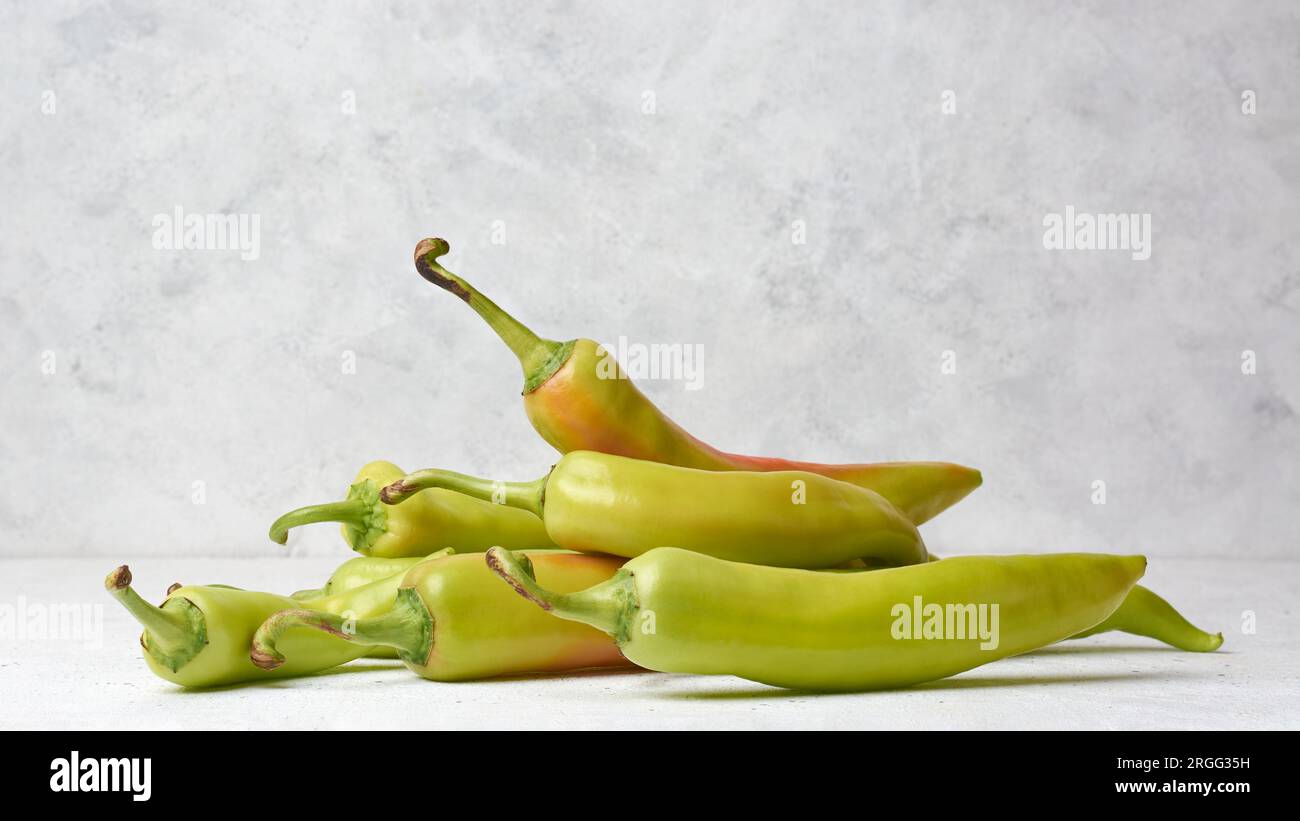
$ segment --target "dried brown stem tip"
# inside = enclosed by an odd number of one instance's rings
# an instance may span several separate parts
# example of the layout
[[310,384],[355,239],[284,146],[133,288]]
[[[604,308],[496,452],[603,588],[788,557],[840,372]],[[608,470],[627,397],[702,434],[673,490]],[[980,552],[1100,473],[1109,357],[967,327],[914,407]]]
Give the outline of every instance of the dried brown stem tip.
[[431,253],[436,257],[441,256],[449,252],[449,244],[445,239],[439,238],[424,238],[417,245],[414,254],[417,264]]
[[538,596],[526,581],[531,581],[532,565],[525,555],[516,556],[497,546],[485,551],[485,560],[489,569],[508,584],[517,594],[547,611],[552,611],[554,607],[553,603]]
[[111,572],[105,579],[105,586],[109,591],[117,590],[121,590],[129,587],[132,582],[132,575],[127,565],[122,565]]
[[417,272],[427,281],[453,294],[465,302],[470,302],[470,292],[464,283],[449,273],[435,262],[437,258],[449,252],[449,242],[440,238],[426,238],[417,244],[414,257]]
[[250,659],[254,665],[263,670],[273,670],[281,666],[285,661],[284,657],[267,651],[262,648],[254,646],[250,652]]
[[402,480],[398,480],[382,488],[380,492],[380,498],[383,503],[391,505],[405,498],[409,493],[411,489]]

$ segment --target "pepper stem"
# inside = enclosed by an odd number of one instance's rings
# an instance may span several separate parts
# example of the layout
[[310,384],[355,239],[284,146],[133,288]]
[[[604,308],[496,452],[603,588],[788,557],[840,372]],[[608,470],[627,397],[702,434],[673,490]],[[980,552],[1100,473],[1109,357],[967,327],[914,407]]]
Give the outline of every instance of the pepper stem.
[[276,645],[286,632],[295,628],[311,628],[363,646],[389,646],[397,649],[400,658],[422,665],[426,664],[432,648],[433,632],[432,617],[414,589],[402,588],[398,592],[393,608],[383,615],[368,619],[350,619],[335,614],[303,609],[282,610],[269,616],[256,631],[251,643],[250,660],[263,670],[273,670],[287,661]]
[[383,488],[380,492],[380,500],[389,505],[398,504],[420,491],[435,488],[446,489],[479,499],[529,511],[540,518],[543,514],[543,500],[547,477],[529,482],[505,482],[481,478],[439,469],[428,469],[411,473]]
[[621,646],[629,637],[631,625],[638,610],[633,582],[633,574],[625,570],[619,570],[609,579],[584,590],[568,594],[555,593],[544,588],[537,581],[532,563],[523,554],[511,552],[500,547],[492,547],[484,554],[488,567],[508,584],[520,595],[547,611],[558,617],[591,625],[614,637]]
[[427,238],[420,241],[415,250],[415,267],[423,278],[458,297],[483,318],[488,325],[517,357],[522,367],[525,379],[524,394],[530,393],[547,380],[569,358],[575,342],[559,342],[541,338],[474,288],[470,283],[445,269],[436,259],[450,251],[448,241],[438,238]]
[[131,587],[132,576],[128,566],[122,564],[105,578],[105,588],[145,629],[140,640],[149,654],[174,672],[195,656],[206,643],[206,623],[202,612],[185,598],[169,598],[161,608],[146,601]]
[[284,514],[271,525],[269,533],[270,539],[279,544],[286,544],[289,529],[307,524],[323,522],[339,522],[357,530],[364,530],[372,507],[359,498],[302,507]]

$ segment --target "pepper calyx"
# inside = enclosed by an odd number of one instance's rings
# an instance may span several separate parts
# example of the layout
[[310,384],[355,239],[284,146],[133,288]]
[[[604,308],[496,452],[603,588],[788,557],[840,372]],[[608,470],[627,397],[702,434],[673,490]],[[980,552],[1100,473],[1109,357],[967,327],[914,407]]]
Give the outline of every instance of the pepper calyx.
[[548,381],[571,357],[577,340],[571,340],[560,344],[554,349],[540,367],[527,374],[521,395],[527,395],[535,391]]
[[142,635],[141,644],[155,661],[173,672],[177,672],[197,656],[208,643],[206,621],[202,612],[192,601],[183,597],[169,597],[159,608],[165,612],[177,613],[183,617],[188,625],[189,643],[178,647],[164,647],[152,637],[147,629]]
[[347,501],[361,502],[366,508],[359,521],[344,523],[349,544],[356,552],[369,553],[376,540],[387,532],[387,508],[381,501],[381,489],[373,480],[367,479],[350,486]]

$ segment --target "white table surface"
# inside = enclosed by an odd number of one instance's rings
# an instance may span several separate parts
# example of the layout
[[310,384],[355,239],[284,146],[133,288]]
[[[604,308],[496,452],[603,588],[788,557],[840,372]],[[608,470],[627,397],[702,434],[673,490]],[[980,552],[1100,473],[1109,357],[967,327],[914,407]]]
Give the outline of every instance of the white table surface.
[[[1144,583],[1165,596],[1201,627],[1225,632],[1225,646],[1213,655],[1178,652],[1144,639],[1115,634],[1077,641],[982,667],[950,679],[897,692],[823,695],[794,694],[733,678],[622,672],[602,672],[453,684],[423,681],[396,662],[365,661],[305,678],[199,692],[185,691],[153,676],[141,661],[135,622],[103,592],[102,579],[117,562],[80,559],[0,560],[0,728],[281,729],[633,728],[892,729],[1013,728],[1167,729],[1300,728],[1300,562],[1153,559]],[[214,582],[285,591],[318,585],[339,559],[129,559],[138,591],[155,600],[172,581]],[[34,604],[102,605],[102,640],[35,639],[14,633],[13,614],[33,611]],[[1255,614],[1255,633],[1243,634],[1243,611]]]

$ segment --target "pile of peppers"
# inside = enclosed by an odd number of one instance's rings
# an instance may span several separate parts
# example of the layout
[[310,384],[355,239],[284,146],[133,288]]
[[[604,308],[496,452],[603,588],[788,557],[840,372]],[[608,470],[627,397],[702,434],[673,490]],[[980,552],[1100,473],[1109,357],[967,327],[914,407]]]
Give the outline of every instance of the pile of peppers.
[[979,487],[980,471],[944,461],[827,464],[731,454],[695,438],[646,399],[611,354],[589,338],[559,342],[539,337],[438,261],[450,248],[442,239],[425,239],[415,249],[416,272],[475,311],[522,366],[524,411],[536,432],[562,455],[544,475],[527,481],[499,481],[438,468],[408,472],[388,461],[372,461],[360,469],[342,500],[299,507],[273,521],[269,538],[284,545],[294,527],[336,521],[346,546],[357,552],[317,588],[284,595],[217,585],[173,585],[157,606],[136,593],[126,565],[108,574],[106,588],[144,628],[139,641],[146,665],[158,676],[186,688],[203,688],[313,674],[365,657],[394,659],[427,680],[450,681],[616,667],[702,675],[730,675],[774,686],[810,691],[855,691],[902,687],[947,677],[1011,655],[1113,630],[1151,638],[1183,651],[1206,652],[1219,648],[1223,636],[1198,629],[1160,596],[1138,584],[1148,564],[1143,556],[1091,553],[934,557],[917,528]]

